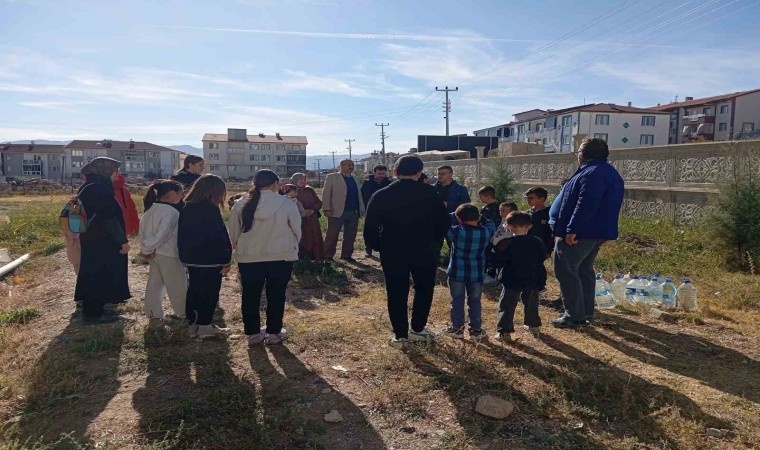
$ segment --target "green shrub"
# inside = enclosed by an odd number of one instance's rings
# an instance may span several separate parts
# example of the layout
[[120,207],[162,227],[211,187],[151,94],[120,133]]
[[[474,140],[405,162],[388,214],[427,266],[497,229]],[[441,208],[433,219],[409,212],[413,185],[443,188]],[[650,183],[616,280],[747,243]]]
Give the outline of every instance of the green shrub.
[[491,165],[487,167],[484,167],[485,177],[489,180],[489,184],[495,188],[497,201],[501,202],[505,201],[513,196],[517,190],[516,187],[514,174],[509,167],[509,164],[503,159],[495,159]]
[[710,210],[704,219],[704,223],[712,242],[726,254],[727,262],[733,267],[756,274],[760,265],[760,181],[753,178],[750,170],[750,175],[745,177],[737,177],[723,184],[719,194],[714,197]]
[[4,325],[23,324],[27,323],[33,319],[40,316],[40,313],[38,309],[33,307],[27,307],[6,311],[0,311],[0,325]]

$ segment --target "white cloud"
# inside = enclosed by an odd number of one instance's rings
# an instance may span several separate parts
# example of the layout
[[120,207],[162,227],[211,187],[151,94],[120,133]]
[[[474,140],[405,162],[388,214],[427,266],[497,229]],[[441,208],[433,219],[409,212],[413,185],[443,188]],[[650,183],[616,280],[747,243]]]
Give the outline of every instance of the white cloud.
[[371,97],[369,91],[362,87],[340,79],[327,76],[320,76],[304,73],[306,72],[286,70],[286,73],[292,77],[283,81],[281,87],[286,90],[290,89],[295,90],[310,90],[328,93],[341,94],[356,97]]

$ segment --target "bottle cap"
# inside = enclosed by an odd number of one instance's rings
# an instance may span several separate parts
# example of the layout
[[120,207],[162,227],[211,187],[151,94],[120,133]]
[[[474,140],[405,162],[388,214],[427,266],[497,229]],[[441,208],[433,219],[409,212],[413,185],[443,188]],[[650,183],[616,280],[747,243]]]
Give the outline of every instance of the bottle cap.
[[684,278],[683,281],[685,283],[691,283],[691,280],[688,278]]
[[673,281],[672,278],[668,278],[670,277],[666,278],[665,277],[665,282],[668,283],[672,282]]
[[621,273],[617,273],[615,276],[615,279],[622,279],[623,275]]

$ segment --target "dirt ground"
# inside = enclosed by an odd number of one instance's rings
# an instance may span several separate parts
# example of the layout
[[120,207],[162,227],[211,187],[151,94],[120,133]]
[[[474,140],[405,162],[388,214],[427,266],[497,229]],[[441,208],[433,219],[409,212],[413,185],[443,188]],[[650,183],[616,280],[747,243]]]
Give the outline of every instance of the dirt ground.
[[[170,322],[152,327],[142,313],[142,299],[148,267],[130,263],[130,287],[134,298],[118,308],[129,320],[111,325],[85,326],[74,312],[73,295],[75,277],[63,253],[34,260],[19,272],[17,280],[7,279],[1,284],[0,309],[34,305],[42,315],[26,325],[1,328],[0,419],[4,448],[28,448],[55,443],[51,448],[157,448],[488,449],[525,448],[755,448],[760,440],[760,331],[739,312],[712,313],[701,326],[682,320],[672,325],[633,311],[604,312],[588,331],[557,330],[545,326],[540,340],[524,334],[519,342],[508,346],[493,339],[478,344],[441,337],[438,344],[397,350],[386,345],[390,332],[379,261],[358,256],[354,263],[339,263],[349,275],[347,280],[308,274],[296,277],[289,289],[285,323],[291,336],[284,346],[249,348],[242,334],[239,289],[234,271],[224,280],[217,323],[231,327],[237,333],[228,339],[202,343],[186,336],[183,324]],[[512,401],[516,410],[505,420],[486,419],[474,411],[475,401],[485,393]],[[442,283],[438,285],[429,327],[439,331],[448,324],[448,290]],[[486,290],[482,315],[489,335],[495,332],[497,289]],[[337,409],[344,421],[326,424],[324,415]],[[540,313],[546,325],[557,313],[543,305]],[[547,296],[557,295],[555,286]]]

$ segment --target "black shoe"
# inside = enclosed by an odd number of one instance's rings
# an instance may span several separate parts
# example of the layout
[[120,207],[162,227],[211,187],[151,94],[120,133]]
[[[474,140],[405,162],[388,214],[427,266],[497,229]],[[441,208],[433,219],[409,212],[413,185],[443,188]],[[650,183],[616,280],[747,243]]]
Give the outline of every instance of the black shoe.
[[369,251],[365,253],[365,257],[367,258],[371,258],[373,257],[373,253],[370,251]]
[[114,323],[120,320],[120,316],[110,315],[105,315],[98,317],[91,317],[83,316],[83,322],[86,324],[99,324]]
[[341,259],[347,261],[352,262],[356,260],[352,257],[341,257]]
[[589,325],[589,322],[585,320],[581,321],[575,321],[571,320],[569,316],[563,316],[559,318],[551,321],[552,325],[557,328],[577,328]]

